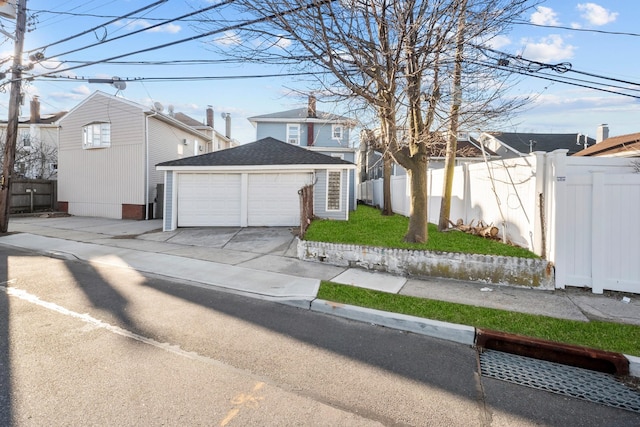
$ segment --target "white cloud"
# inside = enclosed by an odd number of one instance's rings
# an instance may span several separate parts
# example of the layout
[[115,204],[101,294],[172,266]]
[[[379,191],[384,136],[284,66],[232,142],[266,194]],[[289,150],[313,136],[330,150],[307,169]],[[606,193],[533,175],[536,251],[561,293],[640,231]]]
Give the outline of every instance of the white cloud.
[[[137,19],[139,20],[119,20],[113,24],[121,27],[126,27],[130,30],[134,30],[137,28],[148,28],[152,26],[150,22],[143,20]],[[181,31],[181,26],[174,24],[170,23],[150,29],[149,32],[164,33],[168,33],[173,34],[177,33]]]
[[225,46],[238,45],[242,44],[242,40],[238,33],[231,31],[226,31],[221,37],[214,39],[214,43]]
[[503,35],[498,35],[488,40],[487,44],[492,48],[495,49],[500,49],[511,44],[511,40],[507,36]]
[[607,24],[616,20],[618,13],[616,12],[611,12],[603,7],[597,4],[593,3],[581,3],[577,5],[577,9],[582,12],[581,16],[585,19],[591,24],[597,26],[601,26]]
[[291,40],[283,37],[281,37],[276,41],[275,45],[283,49],[289,48],[288,47],[292,44]]
[[521,42],[525,45],[523,56],[527,59],[548,63],[566,60],[572,58],[576,47],[565,43],[561,36],[557,35],[549,35],[536,43],[529,39],[525,39]]
[[537,6],[536,11],[532,14],[530,19],[531,23],[538,25],[558,25],[557,14],[552,8],[541,6]]

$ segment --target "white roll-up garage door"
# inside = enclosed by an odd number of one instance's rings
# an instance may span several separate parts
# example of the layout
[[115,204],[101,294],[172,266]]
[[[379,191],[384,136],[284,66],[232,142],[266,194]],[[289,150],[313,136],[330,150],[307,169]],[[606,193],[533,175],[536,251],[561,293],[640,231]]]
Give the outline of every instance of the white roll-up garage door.
[[178,227],[206,226],[240,226],[241,216],[241,174],[180,173],[178,177]]
[[312,173],[251,173],[248,178],[248,226],[295,226],[300,224],[300,204],[298,190],[308,184],[312,183]]

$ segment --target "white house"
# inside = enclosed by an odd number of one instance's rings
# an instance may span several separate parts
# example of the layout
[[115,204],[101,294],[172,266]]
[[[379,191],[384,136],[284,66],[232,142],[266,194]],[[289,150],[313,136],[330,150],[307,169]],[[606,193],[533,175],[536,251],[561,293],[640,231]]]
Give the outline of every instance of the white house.
[[58,185],[59,209],[74,215],[129,219],[148,219],[154,217],[154,211],[158,184],[163,184],[163,173],[154,169],[156,164],[165,161],[197,155],[212,149],[212,137],[162,112],[161,108],[144,106],[123,98],[96,91],[66,114],[59,122]]

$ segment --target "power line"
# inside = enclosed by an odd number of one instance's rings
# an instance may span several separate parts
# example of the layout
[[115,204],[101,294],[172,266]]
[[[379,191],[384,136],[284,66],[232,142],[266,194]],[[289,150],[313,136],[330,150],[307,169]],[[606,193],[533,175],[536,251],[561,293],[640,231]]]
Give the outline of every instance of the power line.
[[[317,72],[280,73],[268,74],[244,75],[203,76],[190,76],[168,77],[137,77],[117,78],[116,81],[121,81],[127,83],[141,82],[194,81],[221,80],[250,79],[261,78],[285,77],[311,75],[326,74],[330,71],[319,71]],[[91,83],[100,80],[100,82],[110,82],[115,79],[95,79],[87,77],[75,77],[60,75],[52,75],[39,79],[42,81],[58,81],[62,80],[77,81],[83,81]]]
[[216,34],[225,32],[272,20],[275,18],[322,5],[323,4],[330,3],[335,0],[321,0],[315,2],[294,8],[275,14],[243,22],[240,23],[182,39],[143,49],[103,59],[89,62],[83,65],[78,65],[60,70],[47,72],[31,77],[34,78],[49,76],[55,72],[59,73],[73,70],[122,58],[129,56],[161,49],[210,36]]
[[49,57],[60,57],[68,54],[73,53],[113,41],[127,37],[162,26],[183,19],[183,18],[192,16],[233,3],[236,0],[225,0],[211,6],[168,20],[161,22],[157,24],[134,31],[123,35],[108,39],[105,39],[92,44],[55,55],[49,55]]
[[510,22],[513,24],[520,25],[525,25],[544,28],[560,29],[572,31],[583,32],[588,32],[601,34],[614,35],[623,35],[627,36],[640,37],[640,34],[636,33],[600,30],[592,29],[576,28],[558,25],[554,25],[536,24],[526,21],[519,21],[515,20]]
[[92,32],[100,28],[115,22],[119,20],[130,16],[140,12],[159,5],[168,1],[169,0],[158,0],[156,2],[139,9],[117,18],[111,20],[107,22],[89,29],[77,34],[35,49],[30,50],[25,53],[28,53],[45,50],[49,47],[54,46],[81,36]]

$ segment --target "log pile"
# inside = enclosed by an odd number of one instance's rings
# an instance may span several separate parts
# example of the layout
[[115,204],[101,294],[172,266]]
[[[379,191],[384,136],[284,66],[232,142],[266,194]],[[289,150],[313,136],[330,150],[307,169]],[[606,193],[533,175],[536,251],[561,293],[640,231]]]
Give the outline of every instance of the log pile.
[[475,220],[472,220],[467,226],[463,223],[462,219],[458,219],[455,224],[449,220],[449,222],[453,228],[466,233],[475,235],[486,238],[493,239],[497,239],[499,229],[492,224],[488,225],[481,220],[474,226],[473,224]]

